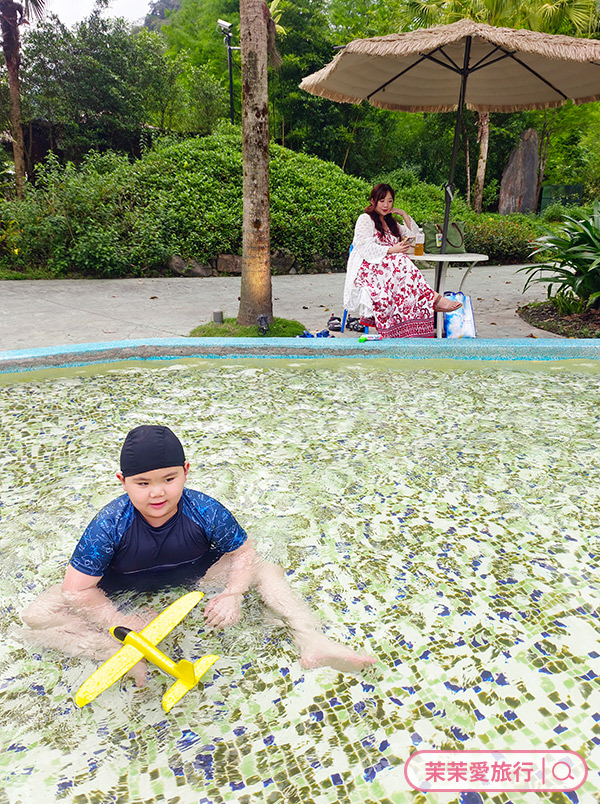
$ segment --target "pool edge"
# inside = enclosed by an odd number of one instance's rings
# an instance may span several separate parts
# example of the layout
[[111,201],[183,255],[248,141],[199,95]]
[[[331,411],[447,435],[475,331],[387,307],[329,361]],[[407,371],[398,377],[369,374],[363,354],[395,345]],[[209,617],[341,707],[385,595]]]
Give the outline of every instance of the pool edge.
[[131,360],[169,360],[181,358],[233,359],[244,358],[288,358],[307,359],[340,357],[347,358],[381,358],[409,360],[441,359],[499,361],[531,360],[540,361],[581,359],[600,360],[600,339],[388,339],[359,343],[357,339],[337,338],[326,339],[282,338],[181,338],[129,340],[74,344],[0,352],[0,374],[35,370],[45,368],[57,368]]

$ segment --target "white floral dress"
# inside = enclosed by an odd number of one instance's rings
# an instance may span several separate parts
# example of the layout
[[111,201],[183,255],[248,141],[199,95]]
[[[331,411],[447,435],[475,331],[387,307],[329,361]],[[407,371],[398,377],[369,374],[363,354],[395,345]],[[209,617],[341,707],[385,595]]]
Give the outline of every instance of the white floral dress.
[[[437,294],[426,282],[417,266],[404,254],[387,255],[387,250],[400,241],[389,231],[382,235],[377,231],[371,218],[367,214],[361,215],[357,223],[353,245],[354,276],[352,280],[352,287],[348,294],[351,307],[351,296],[362,297],[363,303],[357,306],[365,324],[376,327],[377,331],[385,338],[413,337],[434,338],[434,301]],[[369,296],[372,319],[368,312],[365,293]]]

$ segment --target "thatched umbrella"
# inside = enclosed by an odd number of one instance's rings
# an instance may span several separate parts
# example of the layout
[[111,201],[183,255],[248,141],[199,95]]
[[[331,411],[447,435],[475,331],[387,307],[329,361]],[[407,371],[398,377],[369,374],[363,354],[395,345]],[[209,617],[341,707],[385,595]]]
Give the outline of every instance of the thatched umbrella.
[[335,101],[357,103],[365,100],[380,108],[408,112],[446,112],[456,110],[457,114],[444,217],[442,251],[445,250],[463,106],[479,112],[502,112],[557,107],[569,99],[581,103],[600,100],[600,41],[497,27],[466,20],[455,23],[380,37],[354,40],[344,47],[328,65],[303,80],[299,87],[309,92]]

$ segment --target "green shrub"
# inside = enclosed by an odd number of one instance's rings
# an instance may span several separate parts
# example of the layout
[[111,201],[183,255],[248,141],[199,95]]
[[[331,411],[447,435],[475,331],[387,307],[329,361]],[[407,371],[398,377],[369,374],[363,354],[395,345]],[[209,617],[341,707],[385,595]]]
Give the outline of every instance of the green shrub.
[[592,207],[565,206],[558,202],[547,206],[540,214],[540,220],[547,224],[550,223],[562,223],[565,216],[578,217],[582,217],[589,216],[592,211]]
[[591,214],[586,217],[565,216],[559,231],[548,233],[536,241],[536,253],[546,259],[539,265],[524,269],[528,275],[525,288],[532,282],[547,284],[548,298],[552,297],[552,290],[556,288],[554,296],[555,304],[558,308],[574,310],[576,298],[588,306],[600,307],[600,202],[594,202]]
[[411,166],[405,166],[376,176],[371,182],[372,186],[381,183],[389,184],[397,192],[403,188],[410,187],[418,183],[418,168]]
[[[208,136],[182,140],[171,137],[158,142],[133,164],[124,155],[89,153],[79,168],[70,163],[64,166],[51,154],[39,168],[36,186],[29,186],[22,201],[0,200],[0,266],[4,271],[57,276],[137,276],[166,271],[173,254],[204,263],[215,262],[219,254],[242,253],[242,159],[240,130],[227,125]],[[345,270],[356,219],[366,206],[372,184],[344,173],[337,165],[272,144],[270,150],[272,251],[294,257],[296,271]],[[452,219],[465,221],[466,246],[469,250],[488,254],[492,262],[525,262],[538,232],[532,219],[522,216],[476,215],[458,195],[452,205]],[[389,175],[397,192],[396,204],[409,212],[419,224],[428,221],[443,222],[444,188],[412,181],[406,167]]]
[[271,236],[272,250],[295,256],[297,268],[301,271],[309,269],[316,263],[327,269],[345,270],[349,248],[352,241],[355,221],[368,202],[369,187],[366,182],[343,173],[336,165],[302,154],[297,154],[277,146],[272,146],[270,158],[271,190]]
[[546,223],[555,222],[561,222],[566,210],[566,209],[560,202],[556,202],[548,205],[540,214],[540,219]]
[[487,214],[483,214],[474,219],[470,218],[465,227],[465,247],[468,252],[487,254],[491,264],[508,264],[525,262],[529,260],[535,239],[539,233],[537,227],[532,218],[521,215],[514,215],[503,216]]
[[[6,239],[3,267],[9,270],[47,269],[52,275],[133,276],[164,270],[173,254],[201,262],[214,261],[221,253],[242,253],[242,161],[240,132],[227,126],[214,135],[181,141],[167,140],[159,143],[133,164],[125,157],[113,154],[90,154],[78,169],[71,163],[63,167],[53,155],[41,166],[36,187],[29,187],[24,201],[0,201],[0,229],[8,230],[9,221],[16,221]],[[297,270],[344,269],[356,217],[368,201],[368,184],[344,173],[335,165],[273,145],[271,149],[271,220],[272,250],[295,256]]]

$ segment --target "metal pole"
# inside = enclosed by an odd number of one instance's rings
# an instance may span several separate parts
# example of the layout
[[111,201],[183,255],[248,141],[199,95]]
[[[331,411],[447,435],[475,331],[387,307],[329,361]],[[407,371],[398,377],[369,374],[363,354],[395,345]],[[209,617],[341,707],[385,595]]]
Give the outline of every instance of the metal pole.
[[[446,253],[446,248],[450,214],[450,209],[454,194],[454,177],[457,158],[463,109],[465,99],[472,38],[466,37],[463,67],[461,74],[461,83],[455,128],[449,178],[445,188],[445,208],[442,235],[441,254]],[[442,271],[441,267],[436,276],[436,284],[435,291],[439,292]]]
[[234,124],[234,116],[233,93],[232,64],[231,32],[228,31],[225,38],[225,43],[227,48],[228,60],[229,82],[230,108],[230,119],[232,124]]

